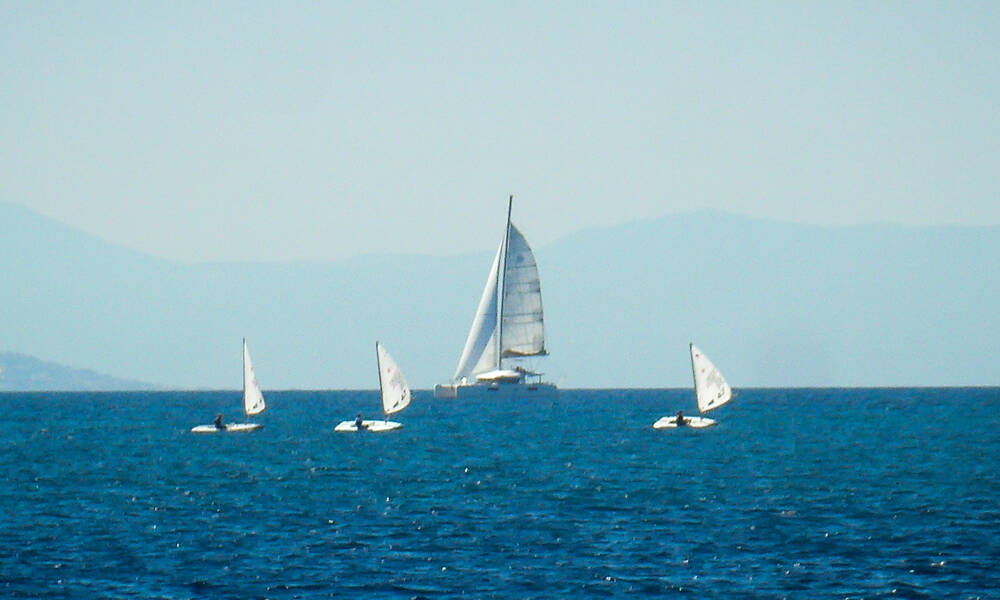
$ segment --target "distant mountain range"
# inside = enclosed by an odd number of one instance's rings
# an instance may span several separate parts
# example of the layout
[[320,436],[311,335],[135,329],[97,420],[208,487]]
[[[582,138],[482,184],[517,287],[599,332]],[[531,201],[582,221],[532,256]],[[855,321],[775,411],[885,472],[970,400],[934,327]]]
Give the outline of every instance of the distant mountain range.
[[[580,232],[535,250],[541,275],[549,356],[534,363],[554,381],[569,387],[670,387],[691,385],[687,343],[695,341],[737,386],[814,386],[997,385],[1000,381],[998,356],[1000,228],[992,227],[907,227],[887,225],[829,228],[753,219],[712,211],[704,211]],[[0,349],[172,388],[241,387],[241,338],[246,337],[263,388],[376,388],[375,340],[383,341],[413,386],[426,388],[453,375],[494,251],[458,256],[362,256],[338,262],[185,264],[154,258],[101,241],[12,204],[0,203],[0,273]],[[530,241],[533,231],[528,208],[515,207],[514,220]],[[262,244],[282,244],[263,229],[258,232]],[[499,244],[502,222],[484,231]]]
[[149,383],[120,379],[85,369],[76,369],[43,361],[33,357],[14,353],[0,352],[0,391],[89,391],[148,390],[154,388]]

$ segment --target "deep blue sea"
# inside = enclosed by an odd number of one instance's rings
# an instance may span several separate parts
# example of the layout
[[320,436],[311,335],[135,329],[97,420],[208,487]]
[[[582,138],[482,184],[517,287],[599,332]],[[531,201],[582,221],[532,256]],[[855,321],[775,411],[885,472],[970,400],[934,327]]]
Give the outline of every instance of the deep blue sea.
[[456,403],[421,392],[399,419],[405,428],[390,434],[336,435],[332,429],[339,420],[377,414],[377,393],[369,392],[265,392],[269,409],[254,420],[266,424],[258,433],[199,436],[188,431],[223,411],[228,421],[241,420],[239,392],[0,394],[0,598],[571,598],[644,597],[732,598],[1000,598],[1000,388],[916,389],[745,390],[714,415],[720,425],[708,430],[652,430],[654,420],[682,409],[695,414],[690,390],[564,390],[556,403]]

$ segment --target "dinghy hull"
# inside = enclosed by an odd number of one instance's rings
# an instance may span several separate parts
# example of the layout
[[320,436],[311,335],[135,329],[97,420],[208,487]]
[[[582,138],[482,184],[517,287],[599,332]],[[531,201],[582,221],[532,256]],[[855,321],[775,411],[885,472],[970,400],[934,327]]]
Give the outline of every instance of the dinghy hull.
[[[363,420],[363,431],[374,433],[380,433],[399,429],[403,426],[399,422],[380,420]],[[343,421],[334,428],[334,432],[347,433],[356,433],[359,431],[354,420],[350,421]]]
[[213,424],[209,425],[200,425],[192,428],[191,433],[232,433],[251,432],[263,428],[263,425],[254,423],[231,423],[226,425],[224,429],[218,428]]
[[[712,419],[704,417],[684,417],[685,424],[681,428],[689,427],[695,429],[710,427],[716,425],[716,421]],[[679,428],[676,421],[676,416],[671,416],[667,417],[663,417],[653,424],[653,429]]]

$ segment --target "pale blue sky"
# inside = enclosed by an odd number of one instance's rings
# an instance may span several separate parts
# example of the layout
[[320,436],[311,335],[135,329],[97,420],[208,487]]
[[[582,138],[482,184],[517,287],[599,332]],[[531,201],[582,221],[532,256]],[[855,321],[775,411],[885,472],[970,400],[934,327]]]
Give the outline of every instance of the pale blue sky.
[[448,254],[495,248],[507,194],[516,193],[515,218],[535,246],[583,228],[709,207],[755,216],[831,225],[863,222],[1000,224],[1000,3],[938,3],[499,3],[110,3],[0,2],[0,200],[15,202],[111,241],[160,256],[184,261],[326,259],[381,252]]

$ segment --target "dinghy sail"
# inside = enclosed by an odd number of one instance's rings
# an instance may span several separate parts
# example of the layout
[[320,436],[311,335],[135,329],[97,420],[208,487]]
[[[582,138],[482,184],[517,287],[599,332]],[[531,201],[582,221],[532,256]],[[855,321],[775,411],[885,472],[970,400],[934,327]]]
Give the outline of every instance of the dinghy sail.
[[411,393],[407,383],[397,364],[381,344],[376,342],[377,357],[379,370],[379,378],[383,409],[386,419],[391,415],[399,412],[406,408],[411,402]]
[[715,365],[694,345],[690,343],[690,350],[696,398],[699,412],[704,413],[724,405],[732,399],[732,390]]
[[492,263],[468,336],[451,383],[435,387],[435,397],[457,397],[460,387],[471,391],[476,386],[493,391],[504,389],[520,393],[529,392],[558,393],[555,385],[539,382],[541,373],[535,373],[520,366],[504,368],[504,359],[515,359],[546,355],[541,287],[537,264],[532,249],[519,229],[511,221],[512,195],[509,200],[505,234]]
[[[689,344],[694,385],[697,405],[699,412],[703,414],[715,409],[729,402],[733,396],[731,388],[715,365],[693,344]],[[658,429],[678,427],[678,416],[684,419],[680,425],[695,428],[701,428],[715,425],[716,421],[706,417],[684,417],[680,414],[675,416],[663,417],[654,423],[653,427]]]
[[[245,338],[243,338],[243,405],[245,416],[250,417],[262,413],[266,408],[265,401],[257,380],[250,356]],[[195,426],[191,431],[195,433],[240,432],[254,431],[263,427],[260,423],[235,423],[221,424],[221,415],[214,424]]]
[[247,417],[257,415],[264,411],[266,407],[263,395],[259,386],[245,339],[243,340],[244,379],[244,410]]
[[356,432],[363,430],[375,433],[393,430],[402,427],[401,423],[387,420],[389,416],[405,409],[411,402],[412,394],[404,377],[398,366],[391,356],[380,343],[376,342],[377,361],[379,374],[380,393],[385,420],[361,420],[359,415],[357,420],[343,421],[334,428],[335,432]]

